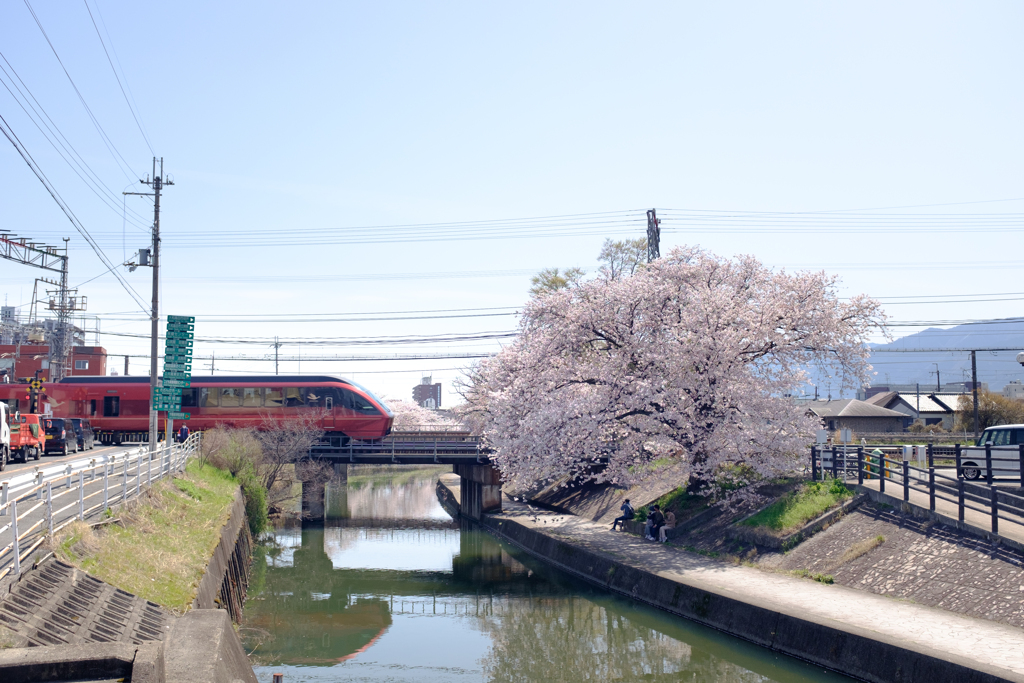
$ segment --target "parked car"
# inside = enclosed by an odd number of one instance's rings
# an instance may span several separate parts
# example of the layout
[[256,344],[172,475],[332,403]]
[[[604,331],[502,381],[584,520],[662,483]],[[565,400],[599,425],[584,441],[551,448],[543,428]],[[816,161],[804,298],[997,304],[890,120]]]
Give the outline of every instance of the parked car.
[[47,454],[55,452],[63,456],[69,455],[69,442],[74,444],[75,440],[74,432],[68,420],[61,418],[44,418],[43,421],[46,439],[44,453]]
[[985,477],[988,470],[985,447],[990,446],[993,477],[1019,479],[1021,475],[1021,452],[1020,445],[1024,443],[1024,424],[991,426],[982,432],[975,446],[963,448],[961,454],[961,472],[964,479],[975,480]]
[[45,435],[41,422],[41,416],[34,414],[22,414],[16,413],[11,420],[11,435],[10,452],[12,460],[16,459],[25,463],[30,457],[38,461],[45,448]]
[[77,450],[82,451],[94,448],[95,435],[89,420],[78,418],[70,418],[76,438]]

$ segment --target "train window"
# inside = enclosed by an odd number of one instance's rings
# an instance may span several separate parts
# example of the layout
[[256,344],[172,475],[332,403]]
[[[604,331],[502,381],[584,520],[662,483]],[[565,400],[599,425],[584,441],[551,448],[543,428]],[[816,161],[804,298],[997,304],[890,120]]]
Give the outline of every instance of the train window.
[[90,416],[95,416],[96,414],[96,401],[97,400],[94,399],[90,400]]
[[242,392],[242,405],[245,407],[258,407],[262,406],[262,394],[263,390],[259,388],[245,388],[241,390]]
[[182,389],[181,406],[184,407],[197,407],[198,393],[198,389]]
[[376,414],[379,412],[375,406],[363,397],[349,390],[343,389],[341,399],[341,405],[346,408],[365,414]]
[[310,387],[305,389],[305,397],[306,405],[310,407],[321,408],[332,408],[337,401],[337,390],[331,387]]
[[105,417],[115,417],[120,415],[120,400],[118,396],[104,396],[104,409],[103,413]]
[[285,395],[285,407],[298,407],[304,405],[303,389],[296,387],[288,387],[283,390]]
[[236,388],[220,388],[220,407],[241,407],[241,390]]
[[278,388],[268,388],[264,390],[264,405],[267,407],[280,407],[284,405],[284,397],[282,389]]
[[199,407],[218,407],[218,399],[219,395],[216,389],[212,391],[208,388],[199,388]]

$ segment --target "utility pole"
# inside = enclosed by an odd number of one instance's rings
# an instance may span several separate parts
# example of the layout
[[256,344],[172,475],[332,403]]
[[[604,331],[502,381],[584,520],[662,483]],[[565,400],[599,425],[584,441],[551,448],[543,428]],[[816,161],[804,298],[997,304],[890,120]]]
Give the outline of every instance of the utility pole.
[[648,263],[660,258],[660,221],[656,216],[656,209],[651,209],[646,212],[648,223],[647,227]]
[[275,341],[273,345],[275,349],[275,375],[279,375],[279,349],[281,345],[279,341],[277,336],[275,336]]
[[936,389],[937,392],[941,392],[941,377],[939,367],[937,362],[932,364],[935,365],[936,369],[935,373],[937,378]]
[[[151,319],[151,373],[150,377],[151,397],[156,394],[156,390],[159,385],[158,369],[159,337],[159,273],[160,229],[159,216],[161,191],[163,187],[175,183],[163,180],[163,157],[159,161],[161,174],[157,175],[157,158],[154,156],[152,179],[140,180],[140,183],[151,186],[153,193],[144,193],[126,192],[122,194],[154,196],[154,218],[152,236],[152,267],[153,271],[152,284]],[[157,448],[158,440],[158,412],[154,409],[151,401],[149,420],[149,447],[151,452]],[[145,260],[140,254],[140,265],[145,265]]]
[[974,436],[976,441],[979,435],[979,416],[978,393],[977,371],[976,362],[976,350],[971,350],[972,381],[973,413]]

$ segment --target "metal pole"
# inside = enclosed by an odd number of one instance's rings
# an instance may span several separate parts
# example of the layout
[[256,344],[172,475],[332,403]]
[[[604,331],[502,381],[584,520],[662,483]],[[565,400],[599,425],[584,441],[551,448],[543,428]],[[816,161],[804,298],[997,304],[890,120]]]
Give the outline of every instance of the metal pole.
[[[0,512],[0,516],[7,516],[7,505],[9,494],[9,481],[5,481],[0,484],[0,508],[4,508]],[[1024,449],[1023,445],[1021,449]]]
[[20,566],[20,549],[18,535],[19,537],[17,514],[17,499],[15,498],[11,503],[12,521],[11,526],[13,538],[13,560],[14,568],[13,570],[15,575],[20,575],[21,571]]
[[52,482],[47,482],[47,492],[46,496],[47,498],[46,515],[48,530],[48,534],[51,538],[53,535],[53,525],[52,494]]
[[993,486],[990,490],[991,520],[991,529],[992,533],[998,533],[998,488]]
[[857,447],[857,459],[858,481],[858,485],[863,485],[864,479],[864,456],[863,447]]
[[106,464],[104,465],[103,480],[103,508],[105,512],[109,508],[109,499],[108,476],[108,468]]
[[976,443],[979,434],[979,414],[977,376],[976,351],[971,350],[972,381],[973,413],[974,438]]
[[904,502],[909,502],[910,472],[910,468],[909,461],[905,460],[902,463],[903,489],[903,496]]
[[960,522],[963,523],[965,519],[965,483],[962,478],[958,480],[958,517]]
[[930,511],[935,511],[936,507],[935,478],[935,468],[931,465],[929,468],[929,497]]
[[84,472],[79,470],[79,489],[78,504],[79,512],[78,516],[79,520],[84,520]]

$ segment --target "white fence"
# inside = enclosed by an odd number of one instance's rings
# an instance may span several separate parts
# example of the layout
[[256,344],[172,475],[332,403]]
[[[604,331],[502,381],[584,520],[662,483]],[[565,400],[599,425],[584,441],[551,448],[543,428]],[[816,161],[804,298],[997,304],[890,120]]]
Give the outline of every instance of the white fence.
[[182,444],[162,444],[151,454],[146,446],[111,455],[79,458],[50,466],[39,466],[30,472],[0,483],[0,543],[7,542],[0,550],[0,580],[11,573],[20,575],[22,562],[51,535],[71,523],[138,496],[142,490],[161,478],[183,471],[189,458],[198,453],[201,443],[201,433],[194,433]]

